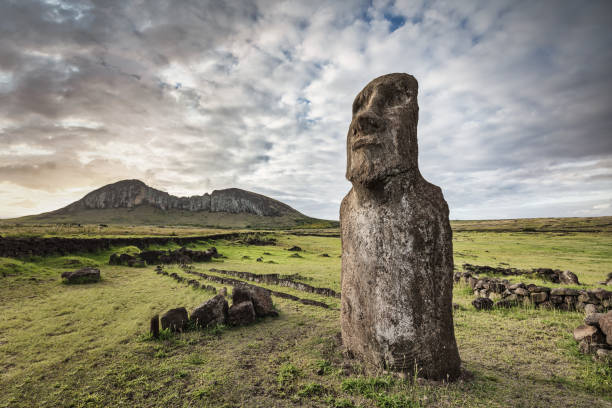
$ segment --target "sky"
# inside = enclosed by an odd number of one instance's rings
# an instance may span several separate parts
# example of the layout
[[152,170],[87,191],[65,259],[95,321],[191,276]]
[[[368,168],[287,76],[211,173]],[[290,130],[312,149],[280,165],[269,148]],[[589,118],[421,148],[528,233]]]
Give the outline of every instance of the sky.
[[346,178],[346,139],[354,96],[372,79],[391,72],[412,73],[419,82],[419,165],[424,178],[441,187],[450,208],[450,219],[484,219],[612,215],[612,1],[550,1],[332,1],[78,0],[1,0],[0,5],[0,219],[57,210],[96,188],[123,179],[139,179],[151,186],[176,195],[199,195],[217,189],[237,187],[276,198],[311,216],[338,220],[339,204],[351,187]]

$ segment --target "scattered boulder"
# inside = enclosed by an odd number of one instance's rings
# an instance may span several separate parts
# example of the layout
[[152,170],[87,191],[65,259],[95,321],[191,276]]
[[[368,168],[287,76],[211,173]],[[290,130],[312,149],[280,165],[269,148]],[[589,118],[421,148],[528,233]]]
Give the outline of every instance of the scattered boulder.
[[493,308],[493,306],[494,302],[490,299],[488,298],[480,297],[472,301],[472,305],[478,310],[489,310]]
[[252,301],[244,301],[233,305],[229,308],[228,315],[228,324],[235,326],[242,325],[246,325],[251,323],[255,321],[256,315],[253,305]]
[[255,260],[258,262],[263,262],[263,258],[261,257],[260,257]]
[[295,253],[289,256],[291,258],[303,258],[302,256],[297,253]]
[[99,269],[90,267],[86,267],[72,272],[65,272],[61,274],[61,278],[68,284],[78,284],[99,282],[101,278]]
[[226,324],[228,313],[228,303],[224,296],[218,294],[200,305],[193,310],[190,317],[190,320],[201,327],[213,326],[219,324]]
[[298,252],[303,250],[298,246],[294,246],[290,248],[289,247],[288,251],[293,251]]
[[560,283],[565,284],[578,285],[580,284],[578,278],[576,274],[568,270],[564,271],[562,271],[559,275]]
[[278,312],[274,308],[272,300],[270,291],[264,288],[258,287],[250,288],[251,298],[257,317],[274,316],[278,316]]
[[330,257],[330,255],[326,253],[324,253],[319,256],[321,257]]
[[186,328],[188,321],[188,317],[187,310],[183,307],[168,310],[161,318],[161,325],[163,330],[169,328],[172,332],[182,331]]

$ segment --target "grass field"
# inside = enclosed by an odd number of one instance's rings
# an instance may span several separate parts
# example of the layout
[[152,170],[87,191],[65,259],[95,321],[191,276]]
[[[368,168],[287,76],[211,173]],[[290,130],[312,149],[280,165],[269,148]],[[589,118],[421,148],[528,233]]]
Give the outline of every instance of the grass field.
[[[24,260],[0,259],[0,313],[0,407],[64,406],[201,407],[456,407],[612,407],[612,368],[579,354],[570,332],[583,321],[580,313],[539,310],[527,307],[479,312],[471,306],[472,294],[468,287],[455,285],[454,301],[462,307],[455,311],[455,330],[463,364],[474,379],[443,385],[384,376],[364,377],[357,362],[343,359],[339,342],[339,299],[311,294],[284,287],[269,288],[328,303],[328,310],[274,297],[280,317],[266,318],[250,326],[237,328],[218,327],[151,340],[147,335],[149,318],[170,308],[184,306],[189,310],[214,295],[210,292],[194,289],[154,272],[153,267],[139,268],[107,266],[110,251],[93,254],[76,254]],[[458,268],[463,263],[526,268],[547,267],[572,270],[587,287],[593,287],[612,270],[612,234],[608,232],[521,232],[517,230],[498,232],[485,229],[476,231],[468,229],[454,233],[455,262]],[[191,246],[200,249],[214,245],[226,258],[194,265],[194,269],[211,275],[210,268],[291,275],[311,285],[340,290],[340,241],[338,237],[298,236],[278,231],[270,234],[277,239],[277,246],[244,246],[231,241],[203,242]],[[100,266],[103,279],[101,283],[84,285],[61,285],[59,273],[82,265]],[[293,258],[287,248],[296,245],[302,247],[301,258]],[[124,229],[116,235],[148,235],[140,230]],[[180,268],[168,266],[166,270],[186,276]],[[219,288],[218,284],[201,281]]]

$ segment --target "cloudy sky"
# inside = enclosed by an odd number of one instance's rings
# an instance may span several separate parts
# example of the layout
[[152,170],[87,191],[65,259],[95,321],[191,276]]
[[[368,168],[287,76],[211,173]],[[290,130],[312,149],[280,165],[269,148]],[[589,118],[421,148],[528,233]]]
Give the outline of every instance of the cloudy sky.
[[392,72],[408,72],[419,80],[420,123],[418,128],[421,172],[428,180],[442,187],[454,219],[612,215],[612,1],[599,1],[301,1],[107,0],[4,0],[0,2],[0,219],[57,209],[110,182],[133,177],[176,195],[196,195],[222,188],[237,187],[269,195],[313,216],[337,220],[340,201],[351,187],[344,177],[346,158],[345,145],[353,98],[373,77]]

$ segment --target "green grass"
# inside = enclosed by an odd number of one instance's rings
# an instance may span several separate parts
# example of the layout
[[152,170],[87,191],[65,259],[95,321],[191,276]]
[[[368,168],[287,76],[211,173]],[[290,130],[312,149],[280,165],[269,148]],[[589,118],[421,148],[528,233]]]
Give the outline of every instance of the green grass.
[[[148,336],[149,318],[180,305],[190,310],[213,296],[210,292],[192,288],[154,272],[153,267],[135,268],[107,265],[109,255],[121,248],[90,254],[75,254],[25,260],[0,259],[0,407],[63,406],[123,406],[284,407],[293,406],[322,407],[612,407],[612,374],[609,367],[580,354],[570,332],[583,321],[581,313],[541,310],[527,306],[478,312],[471,305],[474,296],[466,285],[456,285],[453,300],[462,307],[454,312],[456,338],[464,367],[474,375],[474,379],[441,385],[380,375],[366,378],[358,361],[344,359],[339,341],[339,300],[280,287],[269,288],[328,303],[332,309],[323,309],[273,297],[280,317],[263,319],[246,327],[218,327],[175,334],[163,331],[160,340]],[[464,262],[493,265],[504,263],[520,268],[551,267],[573,270],[591,288],[609,272],[611,235],[604,233],[461,232],[454,235],[455,261],[459,265]],[[247,246],[228,241],[197,243],[190,246],[203,249],[213,245],[226,257],[194,266],[195,270],[211,274],[210,268],[290,275],[311,285],[340,289],[340,239],[332,237],[298,236],[275,231],[276,246]],[[60,272],[91,264],[100,266],[103,281],[86,285],[61,285]],[[301,258],[291,258],[288,248],[295,245],[302,247]],[[164,268],[189,277],[177,266]],[[219,289],[224,285],[205,282]]]

